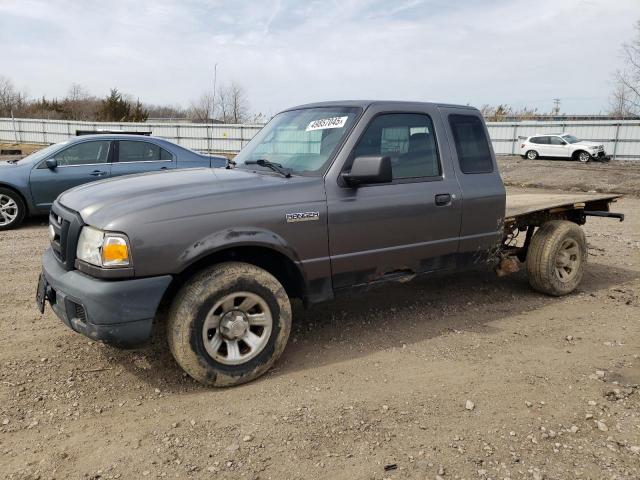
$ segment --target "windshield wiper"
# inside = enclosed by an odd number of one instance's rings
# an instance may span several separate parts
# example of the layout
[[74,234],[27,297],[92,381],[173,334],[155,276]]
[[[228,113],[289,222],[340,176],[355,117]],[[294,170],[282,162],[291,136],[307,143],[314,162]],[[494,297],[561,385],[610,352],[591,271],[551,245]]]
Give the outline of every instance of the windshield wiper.
[[291,170],[285,167],[278,163],[271,162],[267,160],[263,159],[259,159],[257,160],[249,160],[245,162],[246,165],[250,165],[255,164],[260,166],[269,168],[278,173],[282,174],[286,178],[291,178]]

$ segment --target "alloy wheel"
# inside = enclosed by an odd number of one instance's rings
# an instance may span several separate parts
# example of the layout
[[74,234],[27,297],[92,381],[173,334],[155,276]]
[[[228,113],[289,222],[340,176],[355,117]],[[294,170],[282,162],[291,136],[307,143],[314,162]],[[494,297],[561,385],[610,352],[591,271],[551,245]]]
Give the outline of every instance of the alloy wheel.
[[273,319],[267,302],[257,294],[249,292],[235,292],[225,296],[215,304],[208,314],[203,325],[202,337],[206,351],[217,362],[228,365],[236,365],[245,363],[253,358],[261,352],[267,344],[273,327]]
[[0,226],[5,226],[13,223],[16,219],[19,213],[18,206],[14,199],[4,194],[0,194]]

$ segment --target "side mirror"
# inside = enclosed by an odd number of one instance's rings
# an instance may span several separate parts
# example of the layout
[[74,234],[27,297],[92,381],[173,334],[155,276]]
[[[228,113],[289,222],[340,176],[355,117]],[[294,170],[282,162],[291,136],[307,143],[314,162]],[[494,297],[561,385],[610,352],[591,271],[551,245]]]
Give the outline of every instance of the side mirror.
[[46,160],[45,163],[48,168],[52,170],[56,168],[58,165],[57,160],[54,158],[50,158]]
[[388,183],[392,181],[392,171],[391,160],[389,156],[364,156],[355,158],[352,164],[350,172],[342,174],[342,177],[348,185],[354,187],[363,184],[369,184]]

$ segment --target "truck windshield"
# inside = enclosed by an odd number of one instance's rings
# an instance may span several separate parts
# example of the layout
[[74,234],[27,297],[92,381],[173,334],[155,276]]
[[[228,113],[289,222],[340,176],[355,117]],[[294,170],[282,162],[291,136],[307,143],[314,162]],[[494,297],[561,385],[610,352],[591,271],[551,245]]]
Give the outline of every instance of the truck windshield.
[[[277,115],[249,142],[235,158],[236,168],[256,168],[255,162],[260,160],[276,164],[296,174],[319,176],[324,173],[336,149],[353,126],[361,110],[360,108],[334,106],[303,109],[283,112]],[[267,170],[263,165],[258,168]]]

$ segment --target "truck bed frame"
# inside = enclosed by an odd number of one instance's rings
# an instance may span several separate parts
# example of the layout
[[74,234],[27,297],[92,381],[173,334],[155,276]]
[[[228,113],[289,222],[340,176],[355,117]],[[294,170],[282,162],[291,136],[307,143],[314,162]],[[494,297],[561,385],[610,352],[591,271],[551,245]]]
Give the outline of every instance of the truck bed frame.
[[[507,188],[505,218],[503,224],[503,235],[502,244],[498,254],[496,272],[499,276],[504,276],[519,270],[518,261],[525,263],[531,240],[536,229],[548,221],[557,220],[567,220],[581,225],[585,223],[587,216],[612,217],[624,221],[624,214],[610,212],[610,204],[616,201],[622,195],[614,194],[582,193],[562,193],[538,191],[529,189],[521,189]],[[520,232],[526,232],[524,242],[520,243],[516,240]]]

